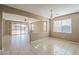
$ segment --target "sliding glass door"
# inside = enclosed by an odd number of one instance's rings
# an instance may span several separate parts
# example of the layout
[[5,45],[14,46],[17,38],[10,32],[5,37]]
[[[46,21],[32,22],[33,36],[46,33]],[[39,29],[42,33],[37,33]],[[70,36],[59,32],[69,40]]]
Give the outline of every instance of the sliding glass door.
[[22,44],[21,45],[25,43],[29,40],[28,29],[28,24],[20,23],[12,23],[12,40],[11,41],[13,45],[17,44],[15,45],[20,44],[18,45]]

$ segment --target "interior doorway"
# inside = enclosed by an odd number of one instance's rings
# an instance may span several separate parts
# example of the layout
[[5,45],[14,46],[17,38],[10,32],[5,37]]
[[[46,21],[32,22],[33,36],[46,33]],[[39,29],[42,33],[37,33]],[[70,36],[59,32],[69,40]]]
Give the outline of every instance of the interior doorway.
[[30,24],[34,22],[38,21],[40,20],[29,18],[24,16],[12,14],[7,13],[3,13],[3,38],[2,43],[3,53],[6,54],[24,54],[28,53],[28,52],[30,49],[30,45],[31,37],[30,39],[31,35],[31,31]]
[[[2,41],[3,52],[4,54],[20,54],[20,53],[24,53],[25,51],[28,51],[27,48],[28,47],[28,43],[30,43],[30,38],[29,37],[31,37],[29,36],[29,26],[28,23],[24,23],[25,22],[7,21],[7,20],[4,20],[5,21],[5,24],[4,25],[5,27],[2,28],[4,29],[4,36],[3,36],[3,40]],[[5,25],[6,25],[6,26]]]

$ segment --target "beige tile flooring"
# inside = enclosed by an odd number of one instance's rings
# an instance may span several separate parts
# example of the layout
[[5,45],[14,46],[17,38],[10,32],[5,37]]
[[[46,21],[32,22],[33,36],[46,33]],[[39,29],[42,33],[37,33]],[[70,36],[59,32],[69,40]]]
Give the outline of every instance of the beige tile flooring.
[[30,42],[26,40],[22,41],[24,40],[18,40],[20,39],[16,40],[12,40],[15,42],[13,44],[12,41],[11,37],[5,37],[5,39],[3,39],[3,50],[1,51],[0,52],[1,55],[79,55],[79,43],[74,42],[62,39],[53,38],[49,37],[43,38],[42,39]]

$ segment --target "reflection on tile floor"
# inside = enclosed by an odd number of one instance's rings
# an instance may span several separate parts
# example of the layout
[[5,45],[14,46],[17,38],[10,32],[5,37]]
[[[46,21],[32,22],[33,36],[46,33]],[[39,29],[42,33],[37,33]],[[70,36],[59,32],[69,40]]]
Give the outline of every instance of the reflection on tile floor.
[[24,41],[17,39],[19,40],[15,39],[14,40],[15,43],[12,43],[12,41],[11,37],[5,37],[3,40],[3,50],[1,51],[0,52],[1,55],[79,55],[79,43],[69,41],[61,39],[53,38],[49,38],[49,37],[34,41],[30,42],[25,39],[25,41],[23,38]]

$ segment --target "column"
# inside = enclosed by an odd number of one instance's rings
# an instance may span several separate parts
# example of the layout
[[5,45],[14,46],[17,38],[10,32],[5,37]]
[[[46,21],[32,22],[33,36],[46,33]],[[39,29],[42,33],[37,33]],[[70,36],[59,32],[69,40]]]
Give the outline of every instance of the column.
[[49,19],[49,37],[51,37],[51,19]]
[[0,50],[2,50],[2,11],[0,9]]

